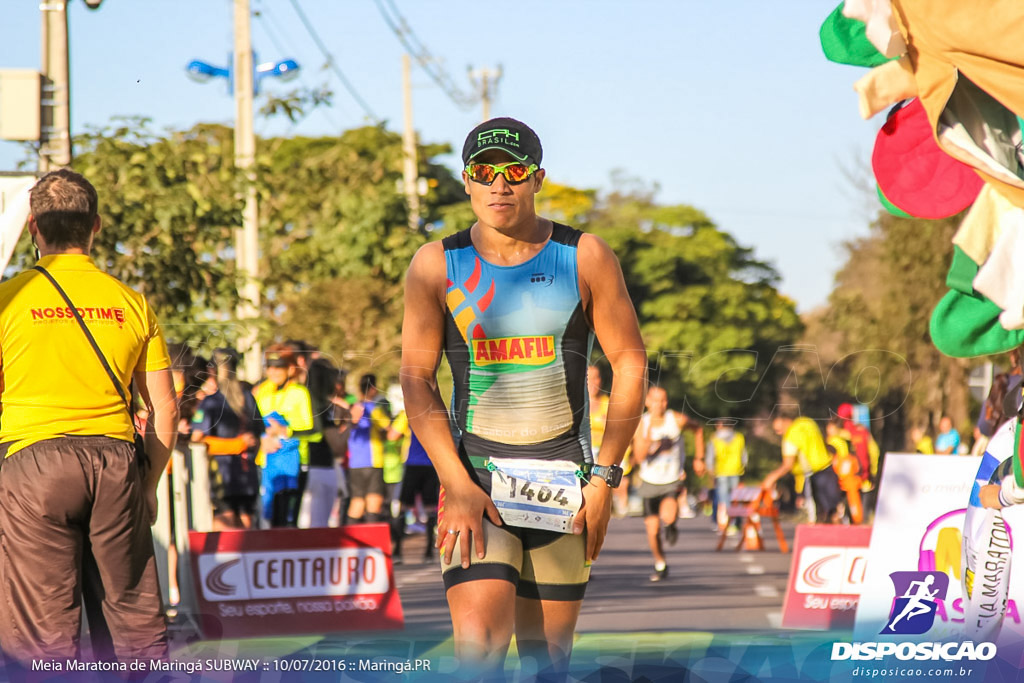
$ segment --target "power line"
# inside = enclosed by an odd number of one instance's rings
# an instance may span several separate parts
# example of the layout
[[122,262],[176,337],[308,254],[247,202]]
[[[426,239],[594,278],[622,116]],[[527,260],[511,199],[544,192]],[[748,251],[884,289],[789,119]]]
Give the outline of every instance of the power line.
[[264,32],[277,50],[282,56],[292,51],[284,47],[281,40],[276,33],[276,27],[274,27],[272,20],[268,18],[269,13],[263,7],[261,2],[260,8],[254,10],[253,14],[263,29]]
[[[275,27],[275,21],[268,10],[266,5],[260,2],[260,9],[254,12],[259,24],[281,55],[289,54],[296,51],[283,47],[282,40],[291,44],[294,43],[285,32],[283,28]],[[335,131],[341,132],[342,128],[331,115],[329,109],[322,106],[316,107]],[[305,79],[304,70],[299,70],[299,80],[309,91],[314,90]],[[293,121],[289,129],[297,127],[299,121]],[[280,30],[280,39],[274,34]]]
[[478,98],[464,93],[441,66],[438,60],[432,56],[427,48],[417,37],[392,0],[386,0],[391,13],[381,0],[375,0],[378,9],[385,22],[410,54],[427,74],[460,109],[468,110],[477,104]]
[[337,65],[333,56],[322,41],[296,0],[290,0],[292,6],[309,34],[326,60],[326,64],[342,84],[349,94],[362,108],[368,117],[375,123],[382,122],[373,112],[371,108],[355,89],[341,70]]

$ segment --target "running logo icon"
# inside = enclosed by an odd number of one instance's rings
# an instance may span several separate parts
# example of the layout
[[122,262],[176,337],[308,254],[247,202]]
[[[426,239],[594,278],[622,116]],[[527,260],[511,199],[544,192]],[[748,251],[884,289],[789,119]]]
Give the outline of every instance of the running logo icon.
[[880,634],[898,634],[909,635],[924,634],[932,627],[936,614],[938,601],[946,599],[949,581],[948,573],[940,572],[903,571],[890,573],[890,577],[894,584],[895,596],[888,622]]

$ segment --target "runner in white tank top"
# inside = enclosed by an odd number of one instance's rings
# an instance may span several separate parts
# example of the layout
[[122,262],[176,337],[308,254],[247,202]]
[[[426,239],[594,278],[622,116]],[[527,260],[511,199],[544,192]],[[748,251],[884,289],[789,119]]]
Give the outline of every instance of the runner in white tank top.
[[662,387],[652,386],[648,392],[646,400],[647,411],[643,416],[633,442],[634,457],[639,464],[640,486],[638,491],[644,502],[645,523],[649,545],[655,562],[655,570],[650,577],[650,581],[661,581],[667,577],[668,571],[660,535],[661,525],[665,524],[665,541],[674,546],[678,536],[676,522],[679,515],[679,504],[676,498],[685,478],[684,462],[685,452],[682,436],[683,429],[694,430],[696,453],[704,453],[703,434],[700,426],[682,414],[668,409],[668,399],[666,391]]

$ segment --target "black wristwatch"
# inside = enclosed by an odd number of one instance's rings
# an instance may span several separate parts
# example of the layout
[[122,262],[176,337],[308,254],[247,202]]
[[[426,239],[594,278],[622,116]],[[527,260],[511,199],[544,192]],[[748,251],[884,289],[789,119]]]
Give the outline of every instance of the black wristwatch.
[[606,466],[600,465],[593,465],[591,468],[591,477],[597,477],[604,480],[609,488],[616,488],[620,485],[623,475],[623,471],[621,467],[617,465]]

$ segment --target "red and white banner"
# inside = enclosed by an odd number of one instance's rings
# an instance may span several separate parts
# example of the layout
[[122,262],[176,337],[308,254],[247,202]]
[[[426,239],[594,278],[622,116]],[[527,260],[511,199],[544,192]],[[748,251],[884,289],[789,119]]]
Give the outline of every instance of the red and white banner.
[[871,537],[871,528],[865,526],[797,525],[792,563],[783,609],[781,625],[786,628],[825,629],[852,629],[866,573],[869,541]]
[[321,529],[283,529],[203,533],[190,531],[189,536],[201,628],[205,639],[363,630],[401,629],[405,621],[393,573],[388,525],[380,524]]

